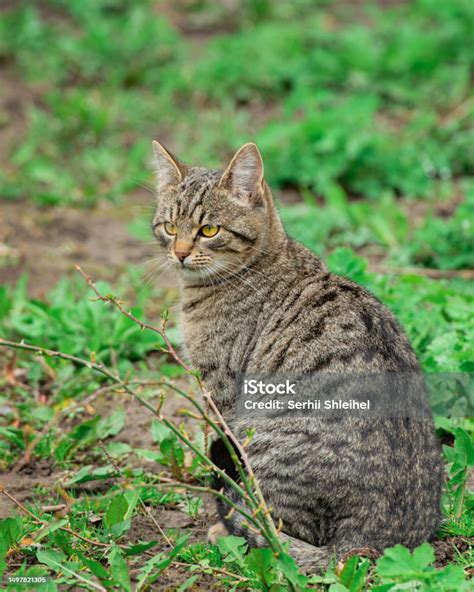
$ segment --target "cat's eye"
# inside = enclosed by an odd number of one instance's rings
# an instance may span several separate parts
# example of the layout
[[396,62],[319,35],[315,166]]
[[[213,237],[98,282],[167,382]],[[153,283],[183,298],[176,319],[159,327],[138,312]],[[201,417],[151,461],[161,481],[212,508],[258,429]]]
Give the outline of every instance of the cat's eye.
[[213,225],[205,225],[200,228],[200,232],[204,237],[209,238],[214,237],[219,232],[220,228],[219,226]]
[[172,235],[176,235],[177,233],[177,229],[176,225],[166,222],[164,224],[164,228],[167,234]]

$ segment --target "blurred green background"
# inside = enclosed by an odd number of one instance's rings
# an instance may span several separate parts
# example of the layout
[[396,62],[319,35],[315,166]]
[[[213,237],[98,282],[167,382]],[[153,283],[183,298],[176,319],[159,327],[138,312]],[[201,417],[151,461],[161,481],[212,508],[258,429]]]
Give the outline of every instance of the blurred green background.
[[2,167],[0,196],[5,200],[25,200],[38,205],[73,205],[84,209],[105,200],[123,201],[141,185],[149,182],[150,139],[159,138],[186,161],[211,166],[222,164],[240,144],[251,139],[259,144],[265,159],[267,178],[283,202],[306,203],[285,213],[289,227],[318,250],[343,244],[381,255],[388,250],[397,263],[447,269],[472,267],[471,228],[474,145],[472,134],[473,99],[470,90],[473,56],[472,34],[473,6],[469,0],[396,2],[264,1],[229,0],[218,2],[183,0],[178,2],[103,0],[86,0],[76,3],[64,0],[16,1],[3,6],[0,25],[0,56],[2,71],[0,123]]

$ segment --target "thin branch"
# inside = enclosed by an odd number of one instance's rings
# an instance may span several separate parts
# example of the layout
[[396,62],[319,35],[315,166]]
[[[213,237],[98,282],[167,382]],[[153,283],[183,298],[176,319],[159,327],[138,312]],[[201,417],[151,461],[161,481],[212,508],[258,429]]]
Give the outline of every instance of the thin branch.
[[162,328],[160,329],[147,323],[142,321],[136,317],[129,311],[124,308],[121,301],[111,294],[105,295],[101,294],[92,280],[82,269],[78,264],[74,268],[79,272],[96,295],[98,300],[113,304],[125,316],[141,327],[142,330],[147,329],[156,333],[164,340],[167,348],[167,353],[171,354],[175,359],[187,372],[192,373],[192,369],[182,360],[171,343],[165,332],[165,320],[163,320]]
[[117,375],[111,372],[102,364],[90,361],[65,353],[20,342],[11,341],[0,338],[0,346],[31,351],[49,357],[57,358],[71,361],[77,364],[99,372],[117,384],[121,385],[123,389],[127,392],[158,418],[160,422],[170,429],[177,437],[181,441],[194,452],[200,460],[217,474],[232,488],[242,497],[246,499],[246,493],[226,472],[221,469],[208,457],[199,450],[196,445],[186,438],[174,424],[165,418],[156,410],[154,406],[143,398],[133,389]]
[[208,391],[204,391],[203,396],[219,420],[226,435],[235,446],[240,454],[242,461],[248,473],[250,481],[254,488],[260,503],[259,507],[256,511],[262,510],[265,516],[270,517],[266,522],[272,530],[272,534],[278,538],[278,532],[270,515],[270,511],[266,504],[264,496],[257,479],[256,479],[246,451],[230,428],[214,402],[211,395]]
[[[228,438],[228,434],[225,430],[223,431],[218,424],[214,422],[195,398],[167,381],[163,381],[162,384],[171,389],[191,403],[199,412],[202,416],[197,419],[203,419],[217,434],[223,441],[232,459],[238,470],[241,480],[245,483],[246,479],[246,475],[231,443]],[[209,399],[210,395],[205,391],[203,391],[203,396],[207,402],[212,401],[212,399]],[[231,431],[218,411],[221,423],[226,426],[227,432]],[[253,495],[252,487],[247,492],[253,500],[255,503],[256,501]],[[238,440],[232,435],[236,447],[240,446]],[[253,476],[253,472],[249,463],[250,473]],[[214,404],[214,409],[217,410],[217,409]]]
[[[122,379],[119,374],[111,371],[101,363],[41,347],[0,339],[0,346],[26,350],[45,356],[63,359],[88,368],[100,373],[120,387],[156,416],[160,422],[173,432],[176,437],[195,454],[198,459],[237,493],[238,497],[248,505],[250,511],[239,506],[221,491],[217,491],[206,487],[193,486],[179,482],[168,486],[181,487],[196,491],[209,493],[219,498],[231,507],[231,511],[237,511],[246,518],[248,528],[254,531],[253,524],[256,528],[255,532],[261,533],[275,553],[280,554],[283,550],[279,534],[270,515],[271,510],[267,507],[261,490],[256,480],[246,452],[222,416],[200,378],[179,356],[165,333],[166,323],[165,317],[160,329],[141,321],[123,307],[122,301],[112,295],[102,295],[90,278],[79,266],[75,266],[96,295],[98,300],[114,305],[121,313],[144,330],[150,330],[160,335],[167,347],[167,353],[173,356],[177,363],[193,376],[202,391],[206,406],[206,411],[195,398],[169,383],[163,382],[163,386],[168,386],[187,399],[200,412],[206,428],[211,427],[223,441],[239,473],[241,484],[237,483],[221,469],[171,422],[161,415],[161,405],[156,408],[131,387],[129,382]],[[209,417],[209,408],[214,412],[222,428]],[[236,455],[236,450],[240,453],[241,459]],[[291,590],[295,587],[289,582]],[[80,536],[78,538],[91,542]],[[161,486],[167,486],[163,482]]]
[[[4,495],[9,499],[27,515],[33,519],[36,523],[41,525],[45,527],[50,526],[50,522],[41,519],[36,516],[29,510],[18,500],[4,488],[0,486],[0,492]],[[67,527],[60,527],[59,529],[91,545],[106,548],[110,548],[110,544],[108,544],[93,540],[83,536]]]
[[250,514],[243,508],[237,504],[222,492],[205,486],[199,486],[170,480],[162,481],[159,483],[143,484],[143,486],[161,488],[179,489],[180,488],[199,493],[206,493],[210,494],[224,502],[248,520],[252,524],[258,528],[260,527],[254,516]]

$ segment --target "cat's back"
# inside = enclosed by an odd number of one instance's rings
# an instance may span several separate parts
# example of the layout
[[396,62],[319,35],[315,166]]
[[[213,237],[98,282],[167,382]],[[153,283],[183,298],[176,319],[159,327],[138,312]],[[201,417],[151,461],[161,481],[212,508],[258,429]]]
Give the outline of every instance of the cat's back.
[[285,371],[312,372],[350,369],[360,371],[392,371],[417,370],[419,366],[408,340],[393,314],[366,289],[345,277],[329,272],[321,260],[310,251],[295,241],[289,239],[286,245],[265,267],[249,269],[232,281],[203,288],[188,288],[185,292],[182,304],[184,332],[193,363],[206,374],[209,366],[219,368],[221,388],[225,373],[232,378],[239,372],[268,372]]
[[310,372],[349,368],[362,371],[397,371],[419,369],[418,363],[407,338],[391,311],[364,287],[342,276],[329,272],[322,262],[307,249],[293,240],[288,243],[287,256],[271,271],[275,288],[263,306],[259,331],[249,369],[272,372],[286,370]]

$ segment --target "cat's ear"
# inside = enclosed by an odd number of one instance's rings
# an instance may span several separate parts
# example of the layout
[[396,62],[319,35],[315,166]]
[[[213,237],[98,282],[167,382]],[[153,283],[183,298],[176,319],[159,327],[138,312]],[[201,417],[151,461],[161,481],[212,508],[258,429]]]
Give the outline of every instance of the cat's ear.
[[158,191],[170,186],[174,186],[180,183],[186,174],[186,167],[170,152],[161,144],[157,141],[153,141],[154,161],[155,175],[156,173],[157,181]]
[[253,143],[246,143],[236,152],[229,165],[223,174],[219,183],[219,187],[228,187],[236,196],[245,198],[257,195],[262,188],[263,184],[264,172],[263,161],[257,146]]

